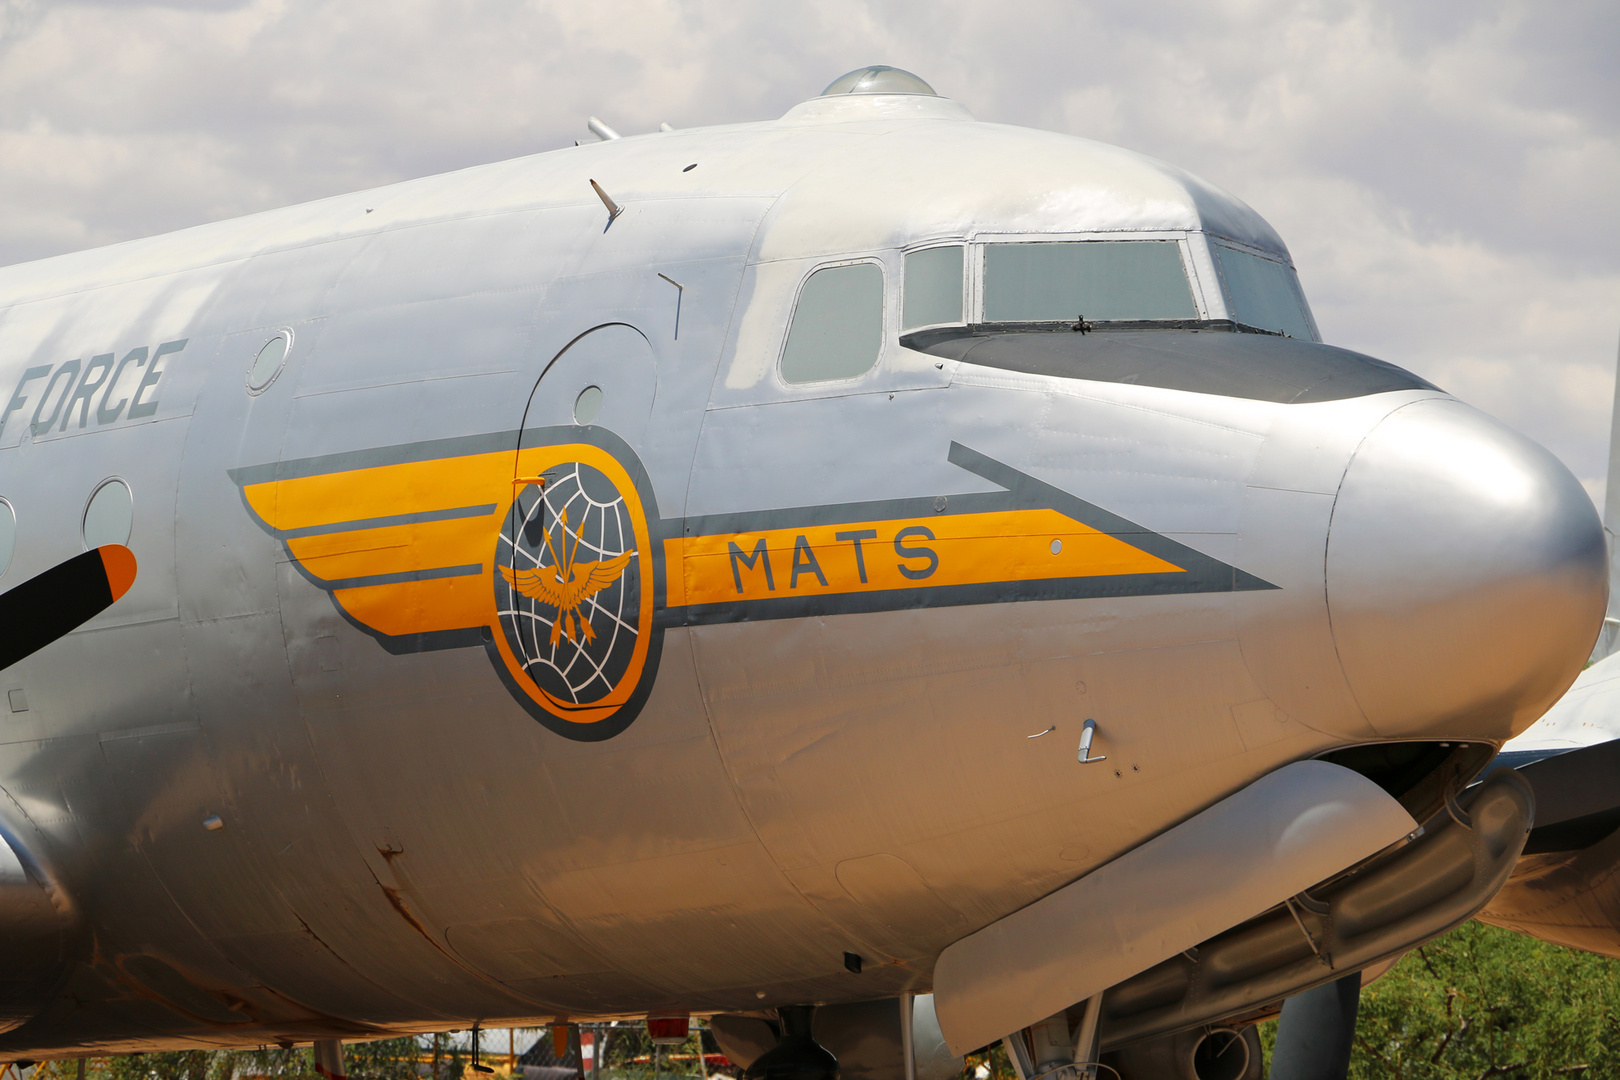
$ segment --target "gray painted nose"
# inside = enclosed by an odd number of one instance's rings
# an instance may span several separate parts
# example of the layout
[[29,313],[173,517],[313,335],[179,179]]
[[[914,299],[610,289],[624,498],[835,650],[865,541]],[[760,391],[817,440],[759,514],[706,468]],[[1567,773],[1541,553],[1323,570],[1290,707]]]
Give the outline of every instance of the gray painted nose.
[[1467,405],[1448,399],[1428,399],[1405,406],[1384,419],[1364,440],[1347,469],[1334,507],[1326,560],[1328,604],[1338,655],[1352,690],[1372,726],[1387,737],[1508,738],[1532,722],[1568,687],[1583,666],[1601,625],[1607,597],[1607,562],[1601,524],[1583,487],[1550,452]]

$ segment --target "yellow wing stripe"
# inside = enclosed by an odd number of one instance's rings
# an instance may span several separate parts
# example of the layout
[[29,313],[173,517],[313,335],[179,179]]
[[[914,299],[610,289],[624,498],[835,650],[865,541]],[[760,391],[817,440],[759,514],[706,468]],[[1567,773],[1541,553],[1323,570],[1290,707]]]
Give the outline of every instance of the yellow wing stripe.
[[[274,532],[282,535],[292,557],[319,583],[347,583],[333,594],[349,615],[380,633],[397,636],[474,627],[491,622],[489,575],[497,535],[514,490],[512,483],[514,455],[507,451],[342,471],[248,485],[243,491],[249,505]],[[297,535],[298,531],[443,512],[466,512],[483,506],[490,509],[479,515]],[[401,582],[397,577],[477,566],[478,571],[455,576]],[[369,578],[396,579],[377,584],[362,584]]]
[[483,625],[490,607],[491,586],[487,576],[466,576],[375,586],[341,589],[332,593],[342,607],[352,618],[380,633],[397,637],[442,631],[460,630]]
[[[283,541],[306,573],[331,588],[347,613],[381,633],[401,635],[492,625],[495,618],[490,582],[496,541],[513,494],[514,454],[494,452],[257,483],[243,489],[250,506]],[[664,541],[668,607],[874,591],[1121,575],[1183,573],[1183,568],[1050,509],[1019,509],[671,538]],[[576,603],[615,580],[631,556],[579,567],[589,578],[562,586],[552,580],[540,586],[558,599],[521,588],[522,571],[513,586],[552,605],[577,595]],[[517,475],[533,477],[550,465],[578,457],[587,447],[525,449],[516,461]],[[437,513],[462,515],[396,524],[364,524]],[[481,505],[491,508],[477,516],[466,516]]]
[[670,605],[698,605],[841,593],[1121,575],[1181,573],[1183,568],[1048,508],[885,520],[681,538],[665,541],[668,565],[682,567],[679,584],[670,588]]

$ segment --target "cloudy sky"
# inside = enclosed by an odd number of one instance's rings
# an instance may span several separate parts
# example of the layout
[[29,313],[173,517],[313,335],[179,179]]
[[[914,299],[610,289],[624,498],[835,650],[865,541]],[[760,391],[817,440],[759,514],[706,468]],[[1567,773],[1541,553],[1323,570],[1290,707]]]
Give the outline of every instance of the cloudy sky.
[[908,67],[985,119],[1097,137],[1177,163],[1236,193],[1268,217],[1289,243],[1326,340],[1401,363],[1513,424],[1555,450],[1597,496],[1603,488],[1620,314],[1620,11],[1614,0],[1311,2],[1275,0],[819,0],[812,4],[735,0],[210,0],[69,2],[0,0],[0,265],[455,168],[570,145],[593,112],[624,133],[775,117],[846,70],[873,62]]

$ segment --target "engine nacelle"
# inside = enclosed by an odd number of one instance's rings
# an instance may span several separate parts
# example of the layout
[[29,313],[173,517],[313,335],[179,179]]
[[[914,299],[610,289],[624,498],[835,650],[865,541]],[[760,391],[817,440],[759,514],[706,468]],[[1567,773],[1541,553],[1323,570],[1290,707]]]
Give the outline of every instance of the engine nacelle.
[[1246,1022],[1270,1014],[1280,1000],[1407,951],[1473,917],[1503,886],[1523,849],[1536,810],[1531,786],[1512,769],[1499,768],[1429,821],[1409,840],[1231,929],[1109,988],[1104,998],[1101,1034],[1104,1050],[1208,1025]]
[[17,830],[0,818],[0,940],[7,944],[0,952],[0,1033],[18,1028],[40,1011],[67,969],[77,935],[74,915]]
[[1262,1048],[1257,1027],[1251,1025],[1240,1029],[1222,1027],[1179,1032],[1149,1040],[1103,1055],[1102,1063],[1112,1068],[1120,1080],[1260,1080],[1264,1074]]

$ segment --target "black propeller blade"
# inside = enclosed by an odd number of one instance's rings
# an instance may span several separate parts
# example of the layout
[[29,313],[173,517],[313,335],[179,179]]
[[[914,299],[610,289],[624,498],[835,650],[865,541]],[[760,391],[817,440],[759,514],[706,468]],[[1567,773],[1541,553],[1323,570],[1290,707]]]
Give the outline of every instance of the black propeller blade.
[[137,564],[133,553],[123,545],[112,544],[93,549],[65,561],[0,595],[0,668],[6,668],[66,634],[111,605],[128,591],[136,578]]
[[1285,999],[1277,1032],[1269,1074],[1272,1080],[1346,1080],[1355,1031],[1362,975],[1358,972]]

